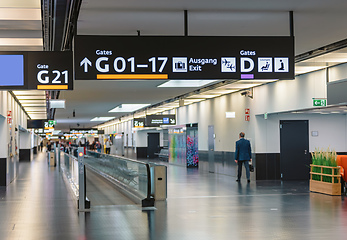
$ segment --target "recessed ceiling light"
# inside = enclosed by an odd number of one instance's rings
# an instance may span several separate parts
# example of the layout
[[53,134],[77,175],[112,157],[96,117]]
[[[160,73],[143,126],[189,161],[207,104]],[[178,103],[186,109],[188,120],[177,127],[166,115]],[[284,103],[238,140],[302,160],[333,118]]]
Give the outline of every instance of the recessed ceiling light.
[[35,21],[36,20],[41,21],[41,9],[37,8],[14,8],[4,7],[0,7],[0,20],[31,20]]
[[3,46],[42,46],[43,44],[42,38],[0,38],[0,45]]
[[113,119],[116,117],[96,117],[90,120],[91,121],[108,121]]
[[198,95],[194,95],[187,97],[188,100],[197,98],[198,99],[203,99],[214,98],[220,96],[220,93],[219,95],[205,94],[196,94]]
[[158,86],[159,87],[168,87],[175,88],[184,87],[201,87],[216,81],[218,80],[170,80]]
[[133,112],[142,108],[149,106],[151,104],[122,104],[113,109],[107,112]]
[[260,79],[256,80],[258,79],[254,79],[250,80],[241,80],[237,82],[240,83],[265,83],[278,81],[280,79],[264,79],[258,80]]
[[59,99],[51,99],[50,102],[50,108],[63,108],[64,110],[65,106],[65,100]]

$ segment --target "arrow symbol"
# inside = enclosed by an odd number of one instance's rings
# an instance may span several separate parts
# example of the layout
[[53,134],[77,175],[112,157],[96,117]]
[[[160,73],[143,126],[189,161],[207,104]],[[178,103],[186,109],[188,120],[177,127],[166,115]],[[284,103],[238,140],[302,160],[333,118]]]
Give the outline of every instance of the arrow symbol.
[[91,66],[92,66],[92,64],[89,59],[85,57],[80,63],[80,66],[84,65],[84,72],[88,72],[88,65]]

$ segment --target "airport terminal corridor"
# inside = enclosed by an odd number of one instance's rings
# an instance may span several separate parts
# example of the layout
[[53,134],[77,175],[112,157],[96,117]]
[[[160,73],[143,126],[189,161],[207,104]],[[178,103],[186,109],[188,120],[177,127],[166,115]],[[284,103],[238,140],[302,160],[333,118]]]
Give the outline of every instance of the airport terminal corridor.
[[[247,183],[244,178],[240,184],[236,182],[234,177],[218,174],[201,172],[196,169],[188,169],[178,166],[168,165],[168,196],[167,201],[157,201],[154,208],[142,208],[128,200],[123,200],[115,204],[98,202],[94,205],[92,199],[90,212],[77,212],[72,199],[57,168],[48,167],[45,152],[39,152],[31,163],[19,163],[19,176],[10,186],[1,188],[0,213],[0,219],[1,223],[0,232],[1,239],[137,239],[156,239],[160,240],[191,239],[320,239],[342,238],[347,232],[347,222],[345,216],[347,207],[344,196],[335,197],[309,192],[307,181],[262,181]],[[120,198],[120,193],[112,193],[110,184],[94,176],[88,180],[96,181],[89,193],[94,196],[95,191],[107,192],[109,198],[116,200]]]
[[0,240],[287,240],[347,239],[347,28],[347,0],[246,0],[174,0],[0,0]]

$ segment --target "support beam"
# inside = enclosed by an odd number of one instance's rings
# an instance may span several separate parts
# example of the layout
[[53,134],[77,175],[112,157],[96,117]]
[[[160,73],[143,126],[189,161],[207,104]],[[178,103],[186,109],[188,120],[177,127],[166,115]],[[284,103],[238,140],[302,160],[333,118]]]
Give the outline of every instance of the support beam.
[[290,36],[293,37],[294,37],[294,20],[293,11],[290,11],[289,14],[289,19],[290,27],[289,25],[290,29]]
[[188,36],[188,10],[184,10],[184,36]]

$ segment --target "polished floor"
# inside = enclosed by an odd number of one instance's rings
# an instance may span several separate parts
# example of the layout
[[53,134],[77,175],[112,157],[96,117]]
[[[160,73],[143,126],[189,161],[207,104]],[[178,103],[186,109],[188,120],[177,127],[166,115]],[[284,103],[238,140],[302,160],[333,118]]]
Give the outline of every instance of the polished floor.
[[[39,153],[31,163],[20,163],[19,177],[7,187],[0,188],[0,239],[31,239],[35,240],[46,239],[120,239],[129,240],[145,239],[166,240],[251,239],[347,239],[347,203],[343,197],[333,197],[309,192],[307,182],[252,181],[249,185],[244,179],[240,184],[236,183],[234,177],[200,172],[194,169],[186,169],[182,167],[168,166],[168,198],[166,202],[156,202],[155,208],[144,209],[127,201],[118,200],[116,205],[100,202],[92,207],[91,212],[81,213],[76,212],[74,201],[68,192],[62,177],[57,169],[48,167],[43,153]],[[97,191],[108,192],[111,188],[100,181],[92,187],[94,198]]]

